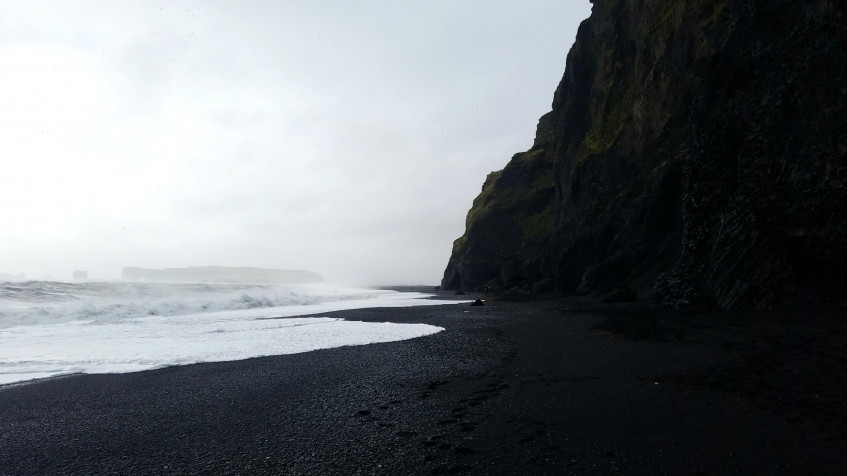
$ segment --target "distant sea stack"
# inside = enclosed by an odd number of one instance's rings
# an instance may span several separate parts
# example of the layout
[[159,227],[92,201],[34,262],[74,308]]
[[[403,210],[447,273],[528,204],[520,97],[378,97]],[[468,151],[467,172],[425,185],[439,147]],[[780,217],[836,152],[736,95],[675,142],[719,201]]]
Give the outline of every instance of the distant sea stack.
[[322,282],[323,278],[320,274],[308,271],[269,269],[250,267],[238,267],[209,266],[205,267],[172,268],[160,269],[149,269],[134,267],[124,267],[122,271],[122,279],[129,281],[168,282],[201,282],[224,283],[311,283]]
[[654,299],[674,307],[717,307],[727,309],[767,309],[814,305],[847,305],[847,122],[847,3],[828,0],[791,1],[787,0],[594,0],[591,16],[580,27],[553,100],[552,111],[541,119],[531,150],[514,156],[502,171],[490,174],[467,216],[465,234],[456,241],[441,284],[448,289],[520,291],[553,289],[564,293]]

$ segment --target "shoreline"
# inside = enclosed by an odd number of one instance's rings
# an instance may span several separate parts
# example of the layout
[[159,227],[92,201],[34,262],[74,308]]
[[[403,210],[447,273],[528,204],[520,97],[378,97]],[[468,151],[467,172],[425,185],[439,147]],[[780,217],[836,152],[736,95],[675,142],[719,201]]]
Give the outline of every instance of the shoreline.
[[660,473],[832,474],[847,466],[847,382],[842,372],[847,358],[840,319],[834,314],[741,319],[727,315],[681,315],[643,305],[604,305],[584,299],[545,299],[530,302],[488,301],[484,307],[457,305],[352,310],[324,313],[328,317],[374,322],[424,323],[446,327],[444,332],[409,340],[236,361],[176,366],[136,373],[64,376],[0,387],[0,474],[52,473],[377,474],[509,474]]
[[[95,310],[83,319],[74,319],[76,310],[67,310],[68,319],[38,323],[38,306],[18,319],[26,324],[0,326],[0,388],[9,385],[73,374],[126,373],[186,364],[238,360],[261,356],[281,355],[337,346],[389,341],[430,333],[418,325],[415,332],[408,326],[388,326],[380,324],[337,323],[343,330],[309,331],[296,324],[284,324],[285,318],[314,319],[334,311],[375,307],[396,307],[456,304],[455,298],[432,293],[381,291],[364,289],[306,298],[279,296],[273,301],[260,295],[259,301],[247,295],[235,300],[236,309],[213,308],[204,312],[179,312],[158,314],[160,303],[153,301],[151,315],[144,315],[144,305],[128,300],[100,317]],[[193,300],[194,308],[201,308],[197,303],[203,301]]]
[[6,383],[0,383],[0,391],[6,388],[22,385],[26,385],[32,383],[38,383],[47,381],[55,379],[59,379],[69,377],[88,375],[88,374],[81,372],[70,372],[64,373],[51,375],[23,380],[14,381]]

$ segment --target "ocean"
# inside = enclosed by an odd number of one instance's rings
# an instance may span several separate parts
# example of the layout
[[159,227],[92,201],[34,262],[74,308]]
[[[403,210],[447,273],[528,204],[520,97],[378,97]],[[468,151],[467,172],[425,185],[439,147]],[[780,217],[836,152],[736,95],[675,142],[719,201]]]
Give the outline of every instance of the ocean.
[[431,299],[429,294],[345,287],[329,284],[287,285],[249,284],[94,282],[31,281],[27,282],[0,282],[0,385],[74,373],[122,373],[203,362],[228,361],[263,356],[288,354],[348,345],[360,345],[401,340],[433,334],[444,328],[421,324],[366,323],[319,316],[332,311],[378,307],[398,307],[449,304],[458,302]]

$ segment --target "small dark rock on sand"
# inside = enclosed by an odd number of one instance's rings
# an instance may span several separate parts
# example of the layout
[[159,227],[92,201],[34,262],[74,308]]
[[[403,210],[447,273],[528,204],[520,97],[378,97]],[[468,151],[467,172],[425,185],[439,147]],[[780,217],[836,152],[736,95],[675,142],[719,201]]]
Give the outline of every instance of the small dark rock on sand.
[[473,307],[476,306],[483,306],[485,305],[483,301],[481,299],[478,299],[469,305]]

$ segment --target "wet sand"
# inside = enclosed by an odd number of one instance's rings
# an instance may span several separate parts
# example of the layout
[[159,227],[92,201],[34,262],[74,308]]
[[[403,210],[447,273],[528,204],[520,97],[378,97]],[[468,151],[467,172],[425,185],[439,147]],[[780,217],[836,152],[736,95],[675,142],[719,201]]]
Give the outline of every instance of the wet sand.
[[326,315],[364,321],[419,322],[445,327],[447,331],[412,340],[233,362],[191,365],[130,374],[74,376],[0,388],[0,474],[450,474],[841,474],[847,464],[847,322],[839,312],[784,313],[776,315],[682,314],[653,309],[645,305],[599,305],[586,300],[547,298],[530,302],[489,301],[483,308],[462,305],[336,312]]

